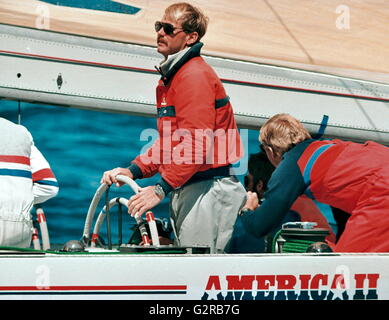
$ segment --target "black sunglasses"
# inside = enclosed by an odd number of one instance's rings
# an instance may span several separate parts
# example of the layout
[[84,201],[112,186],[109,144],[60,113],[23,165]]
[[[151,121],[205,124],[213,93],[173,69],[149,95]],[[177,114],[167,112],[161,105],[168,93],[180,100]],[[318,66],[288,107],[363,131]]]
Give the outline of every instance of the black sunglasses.
[[155,24],[155,30],[156,32],[160,31],[163,27],[164,32],[168,35],[173,35],[175,30],[177,29],[181,29],[183,32],[183,29],[182,28],[174,27],[172,24],[159,21],[156,21]]
[[259,147],[261,151],[262,152],[266,154],[265,147],[263,143],[261,143],[260,142]]

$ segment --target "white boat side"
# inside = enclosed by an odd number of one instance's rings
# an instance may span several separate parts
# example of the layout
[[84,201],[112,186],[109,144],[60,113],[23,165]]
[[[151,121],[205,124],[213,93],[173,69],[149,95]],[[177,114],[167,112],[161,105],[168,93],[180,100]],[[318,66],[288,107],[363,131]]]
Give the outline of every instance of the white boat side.
[[[119,112],[143,116],[156,117],[155,98],[155,86],[160,76],[153,67],[159,64],[161,57],[153,47],[123,43],[0,24],[0,66],[2,73],[0,80],[0,97],[2,98],[112,112]],[[257,129],[269,118],[276,113],[286,112],[300,119],[313,134],[319,130],[324,116],[329,116],[324,136],[335,137],[356,141],[372,140],[389,146],[389,85],[299,70],[223,58],[206,56],[205,58],[214,68],[223,81],[231,100],[239,127]]]
[[0,258],[0,299],[38,299],[42,300],[55,299],[75,299],[188,300],[343,300],[389,300],[389,254],[261,254],[205,255],[189,254],[141,255],[107,253],[69,254],[14,254],[2,252]]

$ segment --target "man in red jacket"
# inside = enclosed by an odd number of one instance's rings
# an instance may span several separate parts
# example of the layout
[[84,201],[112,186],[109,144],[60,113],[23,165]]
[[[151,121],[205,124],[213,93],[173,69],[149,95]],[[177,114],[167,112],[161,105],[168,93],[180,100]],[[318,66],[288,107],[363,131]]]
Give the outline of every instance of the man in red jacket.
[[229,99],[220,80],[214,71],[200,55],[200,50],[203,45],[200,40],[206,32],[208,20],[200,10],[186,3],[177,3],[168,7],[161,21],[154,23],[157,34],[157,50],[165,57],[158,69],[161,74],[161,78],[157,87],[157,109],[159,138],[155,142],[145,153],[137,157],[128,168],[117,168],[104,173],[102,183],[117,183],[115,176],[119,174],[126,175],[134,179],[150,177],[157,173],[161,174],[161,180],[154,186],[141,188],[140,192],[129,200],[129,212],[133,215],[141,215],[158,204],[167,195],[171,193],[170,209],[176,232],[178,243],[185,246],[202,245],[211,247],[211,252],[221,252],[230,238],[237,215],[245,201],[245,190],[231,171],[231,165],[242,157],[243,149]]
[[389,154],[389,148],[371,141],[361,144],[337,139],[329,140],[314,140],[298,120],[287,114],[279,114],[274,116],[265,123],[260,130],[260,139],[268,158],[276,168],[270,179],[264,202],[257,208],[249,204],[256,200],[249,198],[246,207],[253,211],[246,211],[242,216],[243,225],[247,231],[257,236],[265,234],[279,223],[293,203],[300,195],[305,194],[309,197],[318,201],[338,208],[350,214],[343,233],[333,249],[337,252],[389,252],[389,168],[388,164]]
[[[281,222],[276,226],[266,235],[262,237],[256,237],[245,231],[241,219],[239,215],[234,228],[233,235],[228,245],[227,253],[251,253],[272,252],[272,241],[275,235],[281,228],[284,223],[300,221],[313,222],[317,223],[317,228],[324,228],[328,230],[329,234],[325,240],[335,243],[336,237],[331,225],[326,216],[321,211],[314,201],[304,195],[298,197],[289,210],[285,214]],[[255,209],[260,205],[264,198],[268,183],[275,168],[270,162],[264,152],[249,155],[248,166],[248,174],[245,176],[244,181],[248,196],[250,208]],[[266,224],[268,220],[272,219],[271,215],[263,217],[262,224]],[[241,210],[245,211],[245,207]],[[333,227],[337,227],[335,224]]]

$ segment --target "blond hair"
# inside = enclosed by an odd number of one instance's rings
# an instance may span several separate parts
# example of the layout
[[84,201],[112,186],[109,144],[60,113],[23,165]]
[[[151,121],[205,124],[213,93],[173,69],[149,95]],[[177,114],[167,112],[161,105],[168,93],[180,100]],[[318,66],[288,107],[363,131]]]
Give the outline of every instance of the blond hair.
[[199,33],[198,34],[198,41],[205,35],[207,28],[209,19],[204,14],[200,9],[195,7],[188,3],[182,2],[170,5],[165,11],[164,18],[168,19],[175,22],[179,22],[180,20],[183,30],[188,33],[195,32]]
[[309,133],[301,123],[300,121],[288,114],[277,114],[269,119],[262,127],[260,130],[260,139],[262,144],[266,145],[271,147],[276,154],[281,155],[289,150],[294,146],[303,141],[309,139],[311,139],[311,135]]

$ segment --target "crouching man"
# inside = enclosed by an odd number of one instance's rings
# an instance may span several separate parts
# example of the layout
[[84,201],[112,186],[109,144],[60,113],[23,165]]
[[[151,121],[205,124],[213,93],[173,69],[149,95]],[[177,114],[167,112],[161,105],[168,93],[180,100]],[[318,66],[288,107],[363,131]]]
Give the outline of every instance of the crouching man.
[[305,194],[311,198],[342,210],[350,214],[349,218],[342,235],[334,247],[335,252],[389,252],[389,148],[371,141],[362,144],[335,139],[331,140],[314,140],[298,120],[287,114],[278,114],[269,119],[260,130],[260,140],[269,159],[276,168],[268,184],[268,189],[261,205],[256,209],[252,205],[253,201],[248,200],[246,207],[252,210],[245,210],[242,219],[245,229],[258,237],[264,235],[270,231],[282,220],[284,215],[299,196]]

